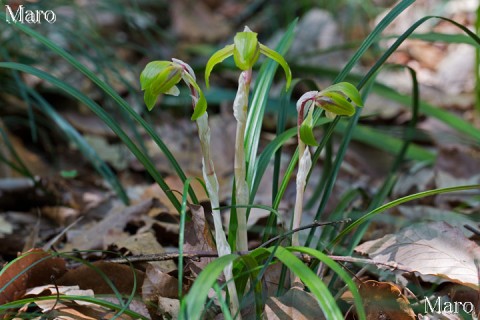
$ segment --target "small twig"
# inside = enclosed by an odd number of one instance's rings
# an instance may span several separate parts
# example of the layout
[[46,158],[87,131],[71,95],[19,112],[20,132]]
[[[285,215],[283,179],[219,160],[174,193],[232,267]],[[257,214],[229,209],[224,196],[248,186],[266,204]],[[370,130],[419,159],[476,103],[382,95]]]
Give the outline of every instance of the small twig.
[[[146,262],[151,262],[171,260],[179,258],[179,252],[174,252],[168,253],[144,255],[132,256],[105,260],[106,262],[119,263]],[[402,265],[400,265],[394,262],[388,263],[379,262],[366,258],[360,258],[348,256],[327,255],[330,259],[340,262],[348,262],[352,263],[373,265],[386,267],[388,268],[406,272],[413,272],[414,270]],[[200,251],[196,252],[184,252],[182,257],[191,259],[206,258],[211,258],[218,257],[218,253],[210,251]],[[241,251],[234,254],[243,255],[247,255],[252,251]]]
[[469,225],[465,224],[464,227],[465,228],[470,231],[476,235],[480,236],[480,230],[477,229]]
[[276,241],[289,236],[294,233],[307,229],[309,229],[327,225],[343,223],[347,223],[351,221],[351,218],[341,220],[328,222],[324,222],[314,221],[313,223],[293,229],[280,235],[276,236],[260,245],[258,248],[266,247],[268,245]]

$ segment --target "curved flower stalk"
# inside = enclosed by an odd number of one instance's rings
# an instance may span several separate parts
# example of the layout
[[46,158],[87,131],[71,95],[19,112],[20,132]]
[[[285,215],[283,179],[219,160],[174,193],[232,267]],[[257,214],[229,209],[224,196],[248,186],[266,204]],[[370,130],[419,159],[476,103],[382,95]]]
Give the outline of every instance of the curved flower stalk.
[[[248,204],[249,188],[245,178],[246,174],[245,151],[244,141],[248,108],[248,99],[252,77],[252,68],[259,58],[261,53],[279,63],[285,71],[288,89],[291,81],[291,72],[287,63],[280,54],[260,43],[257,38],[257,33],[253,32],[246,26],[244,32],[238,32],[234,38],[234,43],[226,46],[212,55],[207,64],[205,72],[205,79],[207,87],[209,87],[209,79],[211,72],[216,64],[220,63],[227,58],[233,55],[234,60],[237,67],[242,70],[239,79],[238,90],[233,105],[233,112],[237,122],[234,165],[235,179],[236,201],[237,205],[244,205]],[[246,208],[237,208],[237,230],[236,247],[238,251],[248,251],[247,227]]]
[[[159,95],[163,93],[166,94],[178,95],[179,91],[176,85],[182,79],[186,83],[190,90],[194,112],[192,116],[192,120],[196,120],[201,147],[202,155],[202,171],[211,205],[214,224],[217,249],[219,256],[227,255],[231,253],[231,249],[227,241],[225,232],[224,232],[219,209],[219,186],[211,154],[210,133],[208,122],[207,104],[205,98],[196,81],[196,77],[191,67],[184,62],[178,59],[172,59],[172,62],[166,61],[154,61],[147,64],[140,78],[142,88],[145,92],[144,100],[149,110],[153,109],[155,103]],[[239,310],[239,302],[235,283],[233,280],[233,265],[229,264],[224,270],[224,275],[227,282],[227,286],[229,293],[232,313],[240,315]]]
[[[352,116],[355,112],[355,105],[359,107],[364,106],[361,97],[356,87],[349,83],[345,82],[341,82],[333,85],[321,91],[311,91],[304,94],[297,102],[298,122],[298,130],[299,166],[296,181],[296,197],[292,227],[292,229],[300,227],[303,209],[303,203],[304,191],[307,177],[312,165],[310,152],[308,146],[318,146],[313,134],[313,126],[314,128],[313,117],[314,107],[320,107],[326,111],[326,116],[333,119],[337,116]],[[292,246],[300,246],[298,233],[294,233],[292,237]]]

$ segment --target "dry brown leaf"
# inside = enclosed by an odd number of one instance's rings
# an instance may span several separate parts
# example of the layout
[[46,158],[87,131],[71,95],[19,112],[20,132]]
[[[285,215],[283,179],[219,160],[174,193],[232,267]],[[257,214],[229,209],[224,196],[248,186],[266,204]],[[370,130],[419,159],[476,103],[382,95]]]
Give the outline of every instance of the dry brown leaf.
[[367,320],[391,319],[394,320],[411,320],[416,319],[413,311],[407,298],[403,294],[398,286],[392,283],[386,282],[380,282],[372,280],[368,280],[361,284],[359,288],[359,292],[363,300],[364,307],[367,314]]
[[[120,293],[127,294],[131,294],[133,290],[135,278],[136,278],[136,288],[137,294],[140,294],[141,285],[144,280],[144,273],[138,270],[134,269],[127,265],[99,261],[92,264],[99,270],[108,277]],[[87,265],[83,265],[75,269],[70,270],[65,274],[56,282],[58,285],[69,286],[77,285],[84,290],[91,289],[97,294],[109,294],[113,293],[112,289],[95,269]]]
[[[116,243],[119,249],[126,248],[131,254],[136,255],[160,254],[165,252],[164,248],[160,245],[154,235],[150,232],[145,232],[147,233],[138,234],[130,237],[120,242]],[[163,261],[149,262],[150,265],[155,266],[160,270],[167,273],[176,270],[176,264],[171,260]]]
[[270,320],[289,320],[293,319],[297,320],[324,319],[323,313],[319,306],[317,301],[313,295],[295,287],[286,292],[286,294],[279,298],[273,297],[268,298],[265,308],[265,319]]
[[160,297],[173,298],[178,298],[178,279],[174,277],[169,275],[159,268],[152,265],[148,265],[146,271],[145,275],[145,279],[142,288],[142,296],[144,300],[156,300]]
[[115,207],[107,214],[105,218],[86,230],[80,232],[76,231],[77,235],[72,238],[63,250],[66,251],[70,251],[75,248],[84,250],[93,249],[100,249],[103,245],[105,236],[111,233],[122,231],[130,220],[141,215],[147,214],[149,210],[160,205],[157,199],[148,199],[136,205],[124,208]]
[[[2,269],[0,276],[0,288],[4,288],[0,293],[0,305],[20,298],[28,288],[34,287],[51,283],[51,278],[58,278],[66,272],[65,260],[55,257],[40,249],[33,249],[24,254],[5,269]],[[10,281],[12,282],[7,286]]]
[[[216,248],[207,223],[206,223],[204,211],[203,207],[199,205],[189,205],[192,216],[192,220],[185,223],[185,237],[184,252],[216,252]],[[189,260],[186,267],[190,269],[194,274],[198,275],[201,270],[213,259],[209,258],[204,258],[198,261]]]
[[380,239],[369,241],[357,246],[356,251],[362,254],[366,254],[376,262],[381,263],[398,264],[399,268],[416,272],[422,275],[436,276],[449,281],[465,285],[477,289],[479,280],[477,262],[480,257],[480,247],[474,242],[466,238],[461,230],[443,222],[413,224],[396,234],[389,234]]

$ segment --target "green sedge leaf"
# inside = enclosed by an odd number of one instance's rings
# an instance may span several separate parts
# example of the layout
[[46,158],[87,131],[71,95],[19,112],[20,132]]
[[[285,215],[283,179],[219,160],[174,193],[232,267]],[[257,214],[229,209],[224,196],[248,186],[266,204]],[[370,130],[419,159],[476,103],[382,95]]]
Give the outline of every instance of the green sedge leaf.
[[285,60],[280,54],[264,45],[260,43],[260,52],[272,59],[281,65],[284,70],[286,77],[286,90],[288,90],[290,86],[292,77],[291,71],[289,67],[287,62]]
[[235,63],[238,68],[244,71],[251,69],[258,59],[260,54],[259,43],[257,37],[257,33],[249,31],[243,32],[238,32],[234,38],[234,49],[233,54]]
[[344,115],[348,116],[352,116],[355,112],[355,108],[341,93],[335,92],[327,92],[322,95],[316,102],[325,110],[340,116]]
[[207,63],[205,71],[205,79],[206,87],[209,88],[209,77],[211,72],[216,64],[220,63],[233,54],[234,49],[234,45],[232,44],[228,45],[214,53],[210,58]]
[[318,146],[318,144],[314,136],[313,131],[313,112],[314,108],[310,108],[309,112],[308,112],[307,116],[300,126],[299,133],[301,141],[310,146]]
[[353,85],[347,82],[341,82],[339,83],[338,83],[328,87],[320,92],[320,95],[322,95],[329,92],[336,92],[334,91],[340,92],[354,102],[357,106],[361,107],[363,106],[363,102],[360,94],[357,88]]

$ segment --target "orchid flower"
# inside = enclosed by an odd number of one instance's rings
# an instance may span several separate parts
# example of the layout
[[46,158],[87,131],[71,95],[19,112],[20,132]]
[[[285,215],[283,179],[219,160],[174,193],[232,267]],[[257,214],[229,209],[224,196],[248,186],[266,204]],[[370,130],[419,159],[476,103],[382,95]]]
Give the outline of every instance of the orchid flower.
[[[210,129],[208,124],[207,103],[203,93],[196,82],[196,77],[192,68],[186,63],[178,59],[172,59],[172,62],[166,61],[154,61],[147,64],[140,77],[141,87],[145,91],[144,100],[149,110],[152,110],[159,95],[162,94],[178,95],[179,91],[176,85],[182,80],[186,83],[190,90],[194,111],[192,116],[192,120],[196,120],[202,153],[202,171],[210,201],[215,231],[215,239],[219,256],[224,256],[231,253],[231,249],[224,232],[219,207],[219,186],[211,154]],[[233,280],[233,266],[230,262],[224,269],[224,273],[230,298],[231,310],[234,314],[239,313],[240,308],[235,283]]]
[[233,114],[237,121],[234,167],[235,179],[236,203],[239,207],[237,209],[237,227],[236,248],[240,251],[247,251],[248,249],[246,208],[240,206],[248,205],[249,189],[246,178],[245,148],[244,144],[248,107],[248,99],[252,75],[252,68],[259,58],[261,53],[277,62],[282,66],[286,75],[287,85],[287,89],[291,82],[291,72],[289,66],[280,54],[260,43],[257,38],[257,33],[253,32],[246,26],[243,32],[238,32],[234,38],[234,43],[226,46],[222,49],[213,54],[206,64],[205,77],[207,88],[209,87],[209,79],[211,72],[216,64],[220,63],[229,57],[233,55],[234,61],[237,67],[242,71],[239,78],[237,93],[233,105]]
[[149,111],[152,110],[160,94],[166,94],[176,96],[178,96],[179,92],[177,85],[182,79],[185,82],[192,92],[199,93],[195,100],[194,112],[192,116],[192,120],[195,120],[204,114],[207,108],[207,103],[202,91],[196,82],[194,73],[190,66],[182,61],[177,59],[172,59],[172,61],[153,61],[148,63],[142,72],[140,76],[141,89],[144,91],[144,101]]
[[[313,134],[314,123],[313,118],[314,107],[320,107],[326,111],[326,116],[332,119],[338,116],[352,116],[355,112],[355,105],[359,107],[363,106],[362,99],[356,87],[349,83],[345,82],[341,82],[328,87],[321,91],[311,91],[307,92],[301,96],[297,103],[298,123],[299,166],[296,183],[297,190],[292,227],[294,229],[300,227],[303,208],[303,199],[307,176],[312,166],[311,157],[308,146],[318,146]],[[298,232],[292,235],[292,243],[295,247],[299,245]]]

